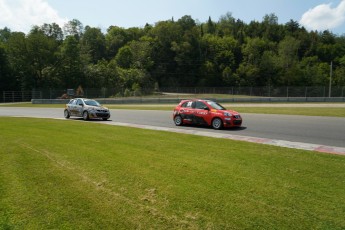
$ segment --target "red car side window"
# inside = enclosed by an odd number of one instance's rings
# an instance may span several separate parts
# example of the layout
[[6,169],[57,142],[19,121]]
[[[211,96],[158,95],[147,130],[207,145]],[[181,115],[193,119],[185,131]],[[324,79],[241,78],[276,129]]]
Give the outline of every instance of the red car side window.
[[197,101],[196,104],[195,108],[198,109],[205,109],[203,108],[207,107],[203,102]]
[[185,102],[180,106],[183,107],[187,107],[188,103],[189,102]]
[[184,108],[188,108],[192,107],[192,101],[188,101],[186,102],[185,102],[180,106]]

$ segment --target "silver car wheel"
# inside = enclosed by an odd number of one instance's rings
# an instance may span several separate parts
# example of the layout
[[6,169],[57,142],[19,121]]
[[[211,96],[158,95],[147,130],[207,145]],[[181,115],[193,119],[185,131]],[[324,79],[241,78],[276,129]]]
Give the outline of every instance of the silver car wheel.
[[222,127],[222,120],[220,118],[216,118],[214,119],[213,119],[212,123],[212,127],[215,129],[221,129]]
[[68,110],[66,108],[64,111],[64,116],[66,119],[70,118],[70,115]]
[[89,115],[87,111],[84,111],[83,114],[83,119],[86,120],[84,121],[89,120]]

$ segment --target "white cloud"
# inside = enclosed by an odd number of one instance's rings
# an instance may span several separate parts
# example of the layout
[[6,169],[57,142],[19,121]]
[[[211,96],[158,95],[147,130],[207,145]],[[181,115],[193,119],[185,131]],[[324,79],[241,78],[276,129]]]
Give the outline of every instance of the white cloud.
[[304,13],[300,21],[300,24],[304,26],[308,29],[315,30],[324,30],[328,29],[330,30],[338,27],[344,23],[345,21],[345,0],[342,0],[339,4],[339,5],[334,8],[331,7],[331,4],[322,4],[315,7],[311,9]]
[[0,0],[0,29],[7,27],[14,31],[20,31],[25,33],[29,32],[31,28],[35,25],[40,26],[45,23],[58,23],[61,27],[69,20],[59,16],[57,11],[52,8],[45,0]]

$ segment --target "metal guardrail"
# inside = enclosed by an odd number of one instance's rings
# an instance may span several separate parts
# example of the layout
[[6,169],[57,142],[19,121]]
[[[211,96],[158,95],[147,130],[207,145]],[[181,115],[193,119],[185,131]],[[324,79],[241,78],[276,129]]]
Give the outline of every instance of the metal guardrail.
[[[74,97],[82,97],[100,99],[113,99],[122,103],[130,103],[134,101],[137,103],[143,103],[150,100],[156,103],[160,103],[160,101],[173,100],[175,99],[180,100],[186,97],[192,97],[196,98],[203,97],[229,98],[233,101],[270,101],[274,100],[293,101],[292,97],[299,101],[327,101],[327,98],[339,98],[331,100],[342,101],[340,98],[345,97],[345,86],[340,86],[332,87],[331,93],[328,87],[319,86],[309,87],[288,87],[205,87],[194,87],[196,88],[179,87],[161,88],[160,90],[146,89],[141,89],[133,92],[127,90],[111,88],[89,89],[83,89],[82,91],[67,89],[37,89],[30,91],[4,91],[0,102],[23,102],[30,101],[33,99],[47,99],[51,100],[60,99],[66,99]],[[70,95],[72,91],[75,95]]]
[[3,98],[2,102],[6,103],[7,102],[29,102],[33,99],[38,98],[42,98],[42,92],[40,91],[3,91]]
[[[345,102],[345,97],[313,97],[309,98],[299,97],[288,98],[284,97],[257,97],[255,98],[206,98],[208,99],[223,103],[267,103],[290,102]],[[176,104],[185,98],[138,98],[134,99],[126,98],[120,98],[118,99],[98,99],[96,100],[102,104]],[[62,99],[33,99],[30,101],[34,104],[66,104],[70,100]]]

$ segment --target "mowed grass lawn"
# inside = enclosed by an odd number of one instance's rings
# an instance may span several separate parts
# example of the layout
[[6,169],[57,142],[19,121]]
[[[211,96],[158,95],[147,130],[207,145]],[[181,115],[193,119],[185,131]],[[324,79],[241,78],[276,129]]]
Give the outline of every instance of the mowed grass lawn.
[[123,127],[104,125],[97,121],[91,122],[26,118],[7,118],[1,117],[0,125],[0,229],[345,229],[345,156],[327,154],[221,139]]

